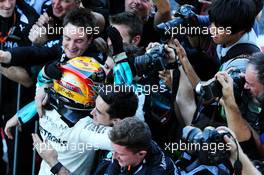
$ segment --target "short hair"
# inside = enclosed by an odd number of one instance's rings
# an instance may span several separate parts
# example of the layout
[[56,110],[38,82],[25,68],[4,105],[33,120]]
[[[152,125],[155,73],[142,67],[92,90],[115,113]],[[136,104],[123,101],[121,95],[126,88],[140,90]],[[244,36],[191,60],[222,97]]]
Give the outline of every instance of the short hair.
[[262,85],[264,85],[264,53],[260,52],[256,52],[258,53],[253,54],[249,59],[248,65],[249,64],[253,65],[257,73],[257,78]]
[[138,105],[138,98],[136,94],[135,95],[134,90],[132,86],[120,85],[105,85],[98,91],[98,95],[109,105],[109,109],[106,111],[109,115],[111,119],[116,118],[123,119],[127,117],[131,117],[135,115]]
[[231,27],[231,30],[232,34],[238,33],[238,32],[242,31],[249,32],[251,29],[253,27],[256,15],[256,5],[254,1],[250,0],[214,0],[212,4],[209,9],[209,18],[211,22],[214,22],[217,27],[225,27],[223,28]]
[[115,124],[112,129],[109,133],[109,137],[112,143],[124,146],[130,150],[134,153],[136,153],[142,150],[148,150],[150,146],[152,141],[151,136],[151,132],[147,124],[137,118],[133,117],[129,117],[122,120]]
[[92,14],[90,10],[84,8],[78,7],[72,9],[68,12],[67,12],[63,20],[63,27],[64,27],[69,23],[70,23],[75,26],[82,27],[86,28],[84,29],[90,28],[94,28],[95,26],[95,18],[93,14]]
[[263,2],[264,4],[263,0],[252,0],[255,2],[256,6],[256,15],[258,15],[258,14],[263,8]]
[[124,25],[128,26],[129,30],[129,34],[131,38],[131,39],[136,36],[138,35],[142,36],[143,30],[143,24],[139,17],[135,14],[130,12],[124,12],[111,16],[110,17],[110,24],[123,25]]

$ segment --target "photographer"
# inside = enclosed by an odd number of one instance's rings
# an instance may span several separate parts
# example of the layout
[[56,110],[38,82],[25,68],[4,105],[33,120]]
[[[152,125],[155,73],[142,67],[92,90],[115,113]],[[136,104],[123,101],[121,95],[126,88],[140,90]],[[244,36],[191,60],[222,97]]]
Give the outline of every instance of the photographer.
[[[217,0],[212,3],[209,9],[209,19],[211,24],[209,29],[211,36],[202,35],[203,39],[206,37],[212,41],[216,44],[216,51],[219,62],[221,64],[239,55],[244,54],[251,54],[255,52],[259,51],[256,42],[256,34],[252,29],[257,13],[261,10],[260,7],[264,5],[259,2],[256,2],[252,0],[248,1],[244,0],[240,1],[236,0],[229,1],[225,0]],[[196,43],[192,41],[193,46],[198,47],[206,51],[208,49],[208,45],[204,45],[204,40],[200,40],[198,39]],[[195,42],[195,38],[189,38],[194,40]],[[228,11],[229,13],[225,13]],[[198,36],[196,39],[200,37]]]
[[182,145],[187,144],[179,150],[183,151],[178,159],[175,163],[177,170],[177,174],[206,174],[219,175],[217,174],[226,175],[232,174],[239,175],[256,174],[260,174],[240,147],[233,131],[226,127],[222,126],[215,128],[211,126],[206,127],[203,131],[196,127],[191,126],[187,126],[183,128],[182,141],[184,141],[179,144]]
[[228,137],[230,136],[225,135],[224,138],[225,142],[231,146],[231,153],[230,160],[234,168],[235,164],[235,162],[239,156],[239,159],[242,165],[242,170],[241,174],[246,175],[250,175],[252,174],[257,175],[261,175],[261,174],[254,166],[247,156],[243,151],[240,146],[237,142],[237,140],[234,133],[228,128],[226,127],[218,127],[217,130],[219,132],[227,132],[231,134],[233,138]]
[[[142,56],[136,57],[133,62],[137,75],[141,75],[145,81],[138,82],[144,85],[152,87],[161,87],[158,92],[153,90],[148,96],[147,94],[144,107],[146,121],[149,125],[155,141],[159,144],[164,145],[165,142],[169,142],[177,140],[178,136],[177,137],[178,130],[182,126],[191,122],[191,118],[196,108],[194,98],[193,87],[185,73],[184,69],[178,62],[178,57],[184,65],[187,59],[181,58],[187,56],[183,49],[176,39],[168,42],[169,43],[164,45],[157,43],[150,43],[147,48],[147,52]],[[159,78],[156,76],[159,72]],[[175,68],[175,71],[171,70]]]
[[[252,158],[258,158],[258,152],[260,152],[263,158],[263,145],[261,140],[258,134],[264,133],[263,132],[264,125],[263,120],[263,113],[262,109],[257,122],[261,131],[258,133],[251,127],[249,122],[245,120],[245,116],[243,116],[234,97],[233,80],[226,72],[219,72],[216,74],[216,78],[222,86],[222,90],[223,96],[220,102],[223,106],[226,114],[228,127],[233,130],[237,137],[237,138],[246,154]],[[264,57],[264,53],[257,53],[251,57],[246,69],[245,76],[245,82],[244,89],[249,91],[254,101],[260,104],[263,109],[263,105],[264,99],[263,101],[264,84],[263,77]],[[257,147],[257,150],[253,149]]]

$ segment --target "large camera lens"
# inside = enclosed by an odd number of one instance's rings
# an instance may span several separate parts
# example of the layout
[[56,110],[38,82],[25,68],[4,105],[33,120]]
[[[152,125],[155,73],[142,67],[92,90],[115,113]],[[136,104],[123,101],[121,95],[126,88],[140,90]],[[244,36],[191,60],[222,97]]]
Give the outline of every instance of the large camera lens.
[[202,135],[202,131],[198,128],[190,126],[187,126],[183,128],[183,133],[182,137],[183,139],[188,141],[189,142],[199,142],[202,137],[203,137]]
[[210,80],[206,82],[199,82],[195,88],[196,93],[201,96],[206,100],[211,100],[217,97],[222,97],[222,87],[220,83],[216,80],[212,80],[214,79]]
[[[194,150],[193,154],[194,154],[198,157],[198,161],[202,164],[207,165],[218,165],[224,162],[227,162],[230,156],[230,152],[226,150],[226,147],[222,145],[224,144],[225,144],[223,136],[230,133],[220,133],[213,127],[206,127],[203,132],[198,128],[190,126],[187,126],[183,128],[183,133],[182,138],[190,143],[199,143],[199,147]],[[220,143],[222,146],[219,149],[218,146]],[[191,147],[191,150],[193,150],[193,147]]]
[[156,72],[165,69],[165,56],[164,45],[159,45],[154,47],[150,50],[150,51],[143,55],[135,57],[135,59],[134,64],[138,75],[149,74],[153,74],[151,73]]
[[[206,82],[199,82],[195,88],[196,93],[201,96],[207,101],[217,97],[222,97],[222,87],[220,83],[216,80],[212,79]],[[240,77],[240,73],[241,73],[240,69],[236,69],[234,70],[229,72],[229,76],[233,79],[233,83],[234,95],[237,103],[239,104],[241,95],[243,90],[244,90],[245,79]]]

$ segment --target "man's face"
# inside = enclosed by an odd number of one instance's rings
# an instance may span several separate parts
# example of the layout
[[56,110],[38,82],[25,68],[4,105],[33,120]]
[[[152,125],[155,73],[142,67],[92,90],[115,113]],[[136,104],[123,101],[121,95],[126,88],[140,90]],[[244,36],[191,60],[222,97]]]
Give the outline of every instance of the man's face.
[[63,28],[63,38],[62,45],[63,45],[66,56],[71,59],[72,58],[79,56],[80,56],[86,51],[90,44],[92,39],[92,37],[88,36],[87,35],[84,28],[75,26],[69,23]]
[[131,165],[132,167],[136,166],[142,162],[145,156],[145,151],[142,151],[142,153],[138,152],[139,153],[134,153],[130,150],[124,146],[123,146],[116,144],[112,143],[113,153],[113,158],[117,160],[118,161],[120,166],[123,167]]
[[140,17],[143,21],[146,21],[148,18],[151,10],[151,6],[152,6],[151,0],[125,0],[125,11],[134,13]]
[[249,90],[253,97],[254,98],[255,98],[260,102],[264,102],[261,100],[264,100],[263,98],[264,92],[264,85],[260,83],[258,79],[257,78],[257,71],[256,71],[254,66],[250,64],[247,67],[245,75],[245,79],[246,83],[245,82],[244,88]]
[[78,2],[75,0],[52,0],[52,8],[54,16],[55,16],[59,18],[63,18],[65,15],[68,10],[69,12],[69,10],[79,6],[79,2]]
[[95,107],[91,112],[92,117],[93,115],[93,120],[95,124],[99,124],[108,126],[111,125],[112,125],[112,120],[111,122],[110,116],[107,112],[110,106],[100,97],[102,96],[98,96],[95,103]]
[[0,0],[0,16],[4,18],[7,18],[11,17],[14,11],[16,4],[16,0]]

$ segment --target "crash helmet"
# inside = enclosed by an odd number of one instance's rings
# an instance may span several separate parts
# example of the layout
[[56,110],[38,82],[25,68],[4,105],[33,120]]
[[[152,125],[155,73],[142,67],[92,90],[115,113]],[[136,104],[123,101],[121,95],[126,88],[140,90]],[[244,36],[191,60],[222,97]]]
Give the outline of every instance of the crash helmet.
[[95,100],[97,96],[97,87],[102,84],[105,80],[105,73],[101,64],[92,57],[78,57],[71,59],[64,64],[59,67],[62,73],[62,77],[58,80],[54,80],[53,85],[49,92],[51,105],[53,105],[60,114],[68,120],[74,120],[73,124],[74,123],[83,117],[89,115],[89,111],[93,109],[95,105]]

